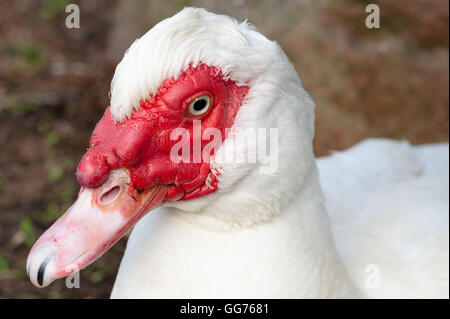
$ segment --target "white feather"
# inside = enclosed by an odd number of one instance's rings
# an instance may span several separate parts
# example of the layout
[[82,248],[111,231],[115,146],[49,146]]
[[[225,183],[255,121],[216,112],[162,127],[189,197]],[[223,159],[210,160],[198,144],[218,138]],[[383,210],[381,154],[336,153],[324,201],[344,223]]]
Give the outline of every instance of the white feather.
[[[365,291],[370,298],[421,298],[448,297],[449,242],[449,205],[448,144],[442,144],[413,147],[407,143],[383,139],[371,139],[362,142],[348,150],[318,160],[322,187],[326,196],[328,212],[331,219],[337,247],[353,280],[361,290]],[[379,272],[380,287],[371,287],[367,285],[369,265],[377,265]]]
[[111,84],[111,114],[116,121],[122,121],[127,118],[140,107],[139,102],[148,98],[150,94],[155,94],[164,79],[175,78],[191,64],[195,66],[201,62],[218,67],[223,73],[239,84],[246,84],[260,75],[271,61],[270,52],[263,52],[252,44],[252,39],[256,34],[246,22],[239,24],[236,20],[224,15],[217,15],[210,13],[203,9],[191,8],[186,8],[177,14],[157,24],[143,36],[135,41],[127,51],[122,60],[118,65]]
[[[384,140],[368,140],[347,151],[319,160],[320,178],[312,146],[314,131],[314,104],[303,88],[294,68],[277,44],[267,39],[245,23],[240,24],[228,17],[209,13],[201,9],[186,8],[173,17],[162,21],[133,45],[117,68],[112,85],[111,111],[115,120],[123,120],[138,108],[140,100],[156,92],[163,79],[177,77],[189,64],[202,62],[218,67],[233,80],[249,86],[250,90],[234,121],[233,132],[248,128],[278,128],[278,170],[271,175],[259,173],[260,163],[228,163],[220,160],[225,153],[246,154],[250,147],[243,142],[232,146],[229,139],[225,140],[211,166],[212,172],[219,172],[219,190],[213,194],[193,200],[171,203],[146,215],[132,231],[111,297],[168,297],[177,298],[251,297],[279,298],[312,297],[448,297],[448,168],[444,169],[443,164],[448,164],[448,146],[413,148],[407,143]],[[381,271],[379,288],[369,289],[366,284],[366,266],[376,264]],[[447,159],[433,159],[435,155]]]

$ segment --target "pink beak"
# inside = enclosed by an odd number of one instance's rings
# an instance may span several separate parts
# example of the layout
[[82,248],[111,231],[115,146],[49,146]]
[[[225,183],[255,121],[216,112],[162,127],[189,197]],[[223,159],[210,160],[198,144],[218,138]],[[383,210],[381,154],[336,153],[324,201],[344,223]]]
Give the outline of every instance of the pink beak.
[[120,169],[111,172],[107,181],[99,187],[92,189],[82,187],[76,201],[63,216],[58,219],[38,240],[30,251],[27,261],[27,272],[33,284],[38,287],[43,287],[47,286],[56,279],[64,277],[87,266],[98,258],[113,245],[144,216],[147,212],[161,204],[164,200],[167,192],[167,186],[157,186],[139,193],[130,183],[129,172],[125,169]]

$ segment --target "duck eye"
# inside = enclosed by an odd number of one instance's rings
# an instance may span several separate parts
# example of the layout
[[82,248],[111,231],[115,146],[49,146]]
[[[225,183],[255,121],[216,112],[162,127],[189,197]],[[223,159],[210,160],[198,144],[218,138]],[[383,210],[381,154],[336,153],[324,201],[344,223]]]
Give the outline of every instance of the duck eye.
[[211,102],[211,98],[207,95],[202,95],[195,99],[189,104],[188,109],[189,114],[196,117],[200,116],[204,114],[209,110]]

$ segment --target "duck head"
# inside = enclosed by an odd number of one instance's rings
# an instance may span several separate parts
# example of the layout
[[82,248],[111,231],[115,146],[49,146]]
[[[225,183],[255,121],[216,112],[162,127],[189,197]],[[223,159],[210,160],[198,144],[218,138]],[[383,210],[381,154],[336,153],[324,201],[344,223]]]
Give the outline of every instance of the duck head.
[[[232,227],[247,226],[269,219],[279,213],[284,202],[294,195],[303,176],[314,162],[312,152],[313,122],[313,103],[302,87],[294,68],[278,45],[263,36],[246,23],[238,23],[232,18],[207,12],[202,9],[186,8],[174,16],[159,23],[131,46],[117,67],[111,86],[111,102],[93,132],[88,149],[79,163],[76,175],[81,188],[76,202],[38,240],[30,251],[27,262],[27,271],[32,283],[39,287],[45,287],[55,280],[85,267],[97,259],[138,222],[140,218],[158,206],[170,206],[192,214],[203,215],[228,222]],[[239,139],[246,129],[254,129],[254,138]],[[269,128],[276,128],[276,139],[269,135]],[[266,155],[263,161],[256,153],[262,149]],[[276,158],[266,158],[269,152],[275,153]],[[240,154],[244,160],[238,160]]]

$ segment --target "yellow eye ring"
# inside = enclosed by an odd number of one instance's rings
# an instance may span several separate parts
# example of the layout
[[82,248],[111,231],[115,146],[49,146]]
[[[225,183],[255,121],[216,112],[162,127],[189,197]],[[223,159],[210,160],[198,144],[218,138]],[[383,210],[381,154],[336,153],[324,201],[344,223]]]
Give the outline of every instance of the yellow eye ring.
[[196,117],[203,115],[208,112],[208,111],[211,106],[211,99],[209,95],[202,95],[191,101],[188,107],[188,111],[191,116]]

